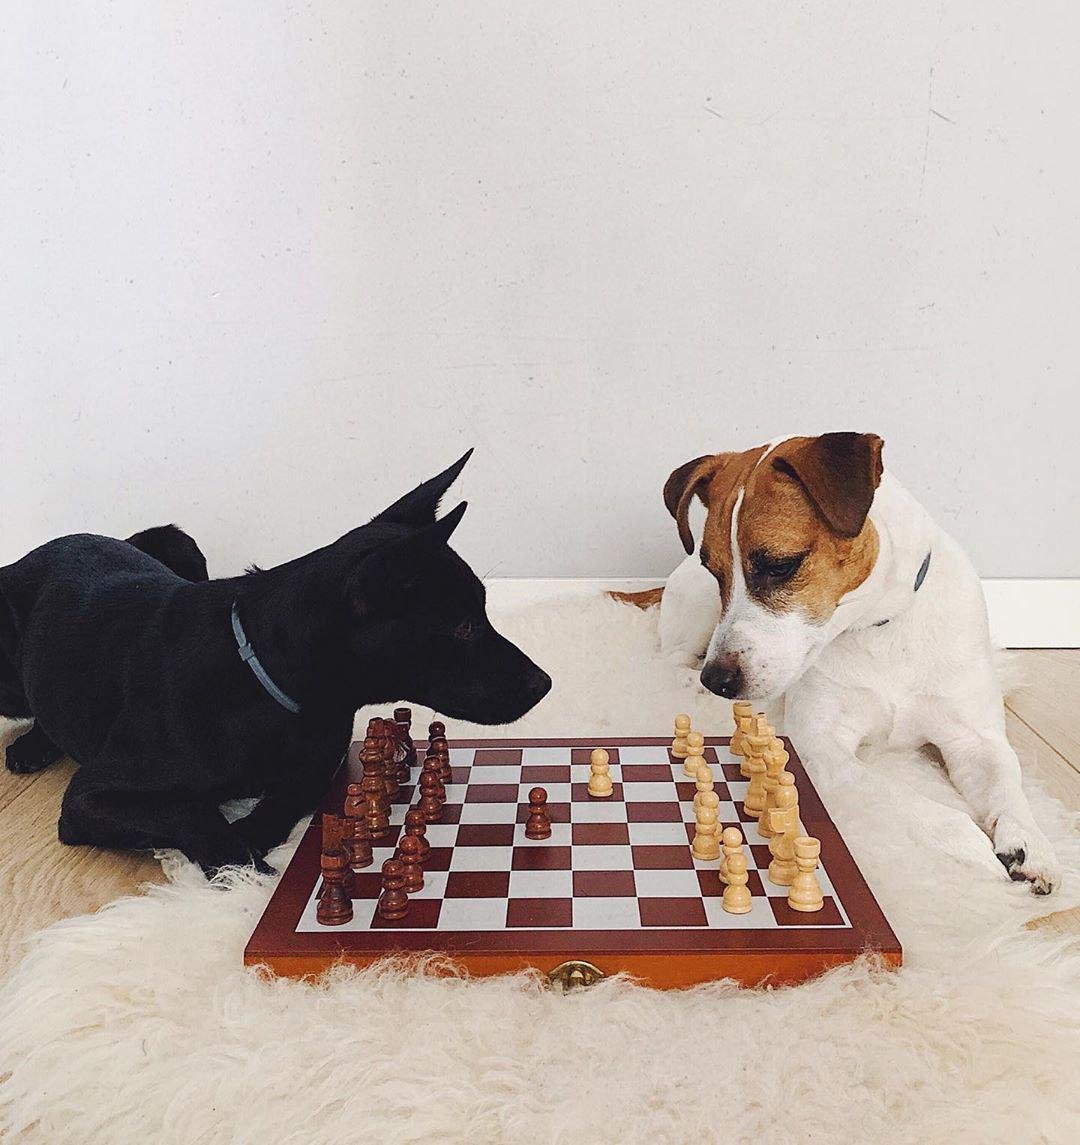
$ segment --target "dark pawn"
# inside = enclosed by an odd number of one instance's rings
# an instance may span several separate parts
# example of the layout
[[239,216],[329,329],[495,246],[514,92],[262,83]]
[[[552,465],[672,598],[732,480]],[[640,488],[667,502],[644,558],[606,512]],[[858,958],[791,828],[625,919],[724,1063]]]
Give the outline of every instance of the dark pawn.
[[424,886],[424,874],[422,865],[420,840],[415,835],[406,835],[400,840],[397,857],[404,865],[404,889],[409,894],[414,894],[422,890]]
[[421,796],[418,806],[426,824],[435,823],[441,818],[442,810],[442,804],[435,793],[439,782],[437,775],[426,770],[421,773],[420,782]]
[[408,897],[405,891],[404,865],[401,861],[390,858],[382,864],[382,893],[378,902],[377,909],[379,916],[387,920],[396,920],[404,918],[408,909]]
[[420,844],[421,848],[420,852],[421,862],[427,862],[431,847],[426,837],[426,823],[423,813],[417,808],[412,808],[405,815],[405,836],[415,837]]
[[428,736],[429,746],[436,738],[445,738],[446,733],[445,724],[441,721],[436,720],[429,723]]
[[334,926],[349,922],[353,916],[352,902],[347,891],[346,881],[349,871],[347,855],[343,844],[344,821],[337,816],[323,815],[323,837],[320,864],[324,884],[317,904],[317,920],[321,925]]
[[430,774],[434,776],[435,782],[433,786],[434,794],[439,800],[440,804],[445,804],[446,800],[446,792],[444,784],[440,776],[440,763],[438,757],[429,757],[425,759],[421,776],[421,781],[424,774]]
[[550,819],[547,809],[547,791],[541,787],[536,787],[529,792],[530,813],[526,822],[525,833],[527,839],[534,840],[548,839],[552,834]]
[[372,846],[372,837],[367,820],[366,801],[360,783],[350,783],[347,788],[347,793],[344,805],[344,813],[347,825],[345,839],[352,869],[357,870],[371,865],[373,861]]

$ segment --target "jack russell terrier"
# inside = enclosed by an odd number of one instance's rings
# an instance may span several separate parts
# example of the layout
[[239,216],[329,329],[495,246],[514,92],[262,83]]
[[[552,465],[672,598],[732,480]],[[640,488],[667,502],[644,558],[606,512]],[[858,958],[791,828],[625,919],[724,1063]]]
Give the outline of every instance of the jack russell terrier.
[[[1034,894],[1049,894],[1060,877],[1052,846],[1036,823],[1021,784],[1020,763],[1006,736],[1001,692],[995,674],[984,599],[976,572],[958,545],[882,466],[882,439],[873,434],[831,433],[816,437],[792,437],[747,451],[698,457],[675,470],[664,485],[664,499],[688,556],[659,591],[615,595],[643,607],[659,600],[661,650],[680,663],[700,669],[701,685],[720,696],[765,701],[783,696],[786,728],[807,759],[843,771],[856,763],[855,752],[866,740],[898,749],[939,748],[949,775],[1012,880],[1027,880]],[[696,496],[707,509],[700,544],[696,544],[689,522],[690,505]]]

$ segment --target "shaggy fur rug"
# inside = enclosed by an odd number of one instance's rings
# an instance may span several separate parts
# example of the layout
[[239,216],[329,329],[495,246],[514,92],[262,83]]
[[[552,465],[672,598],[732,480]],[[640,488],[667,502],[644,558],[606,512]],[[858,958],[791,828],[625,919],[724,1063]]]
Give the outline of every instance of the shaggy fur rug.
[[[619,979],[561,997],[530,976],[471,981],[380,966],[364,973],[336,972],[315,983],[275,980],[241,967],[242,949],[274,881],[239,871],[211,885],[177,856],[164,856],[171,883],[44,931],[0,993],[0,1128],[19,1140],[56,1143],[199,1142],[243,1143],[450,1142],[901,1142],[1025,1142],[1074,1140],[1080,1121],[1080,950],[1023,928],[1027,919],[1077,902],[1080,856],[1076,819],[1036,788],[1031,801],[1065,862],[1066,881],[1053,900],[1038,900],[1007,880],[934,763],[921,758],[880,756],[852,784],[819,774],[814,778],[905,947],[906,965],[896,973],[857,963],[795,988],[747,991],[722,983],[683,992],[653,992]],[[515,734],[666,734],[674,711],[690,710],[698,727],[727,732],[730,705],[694,690],[656,654],[655,617],[593,598],[548,604],[497,619],[557,680],[551,696],[514,729]]]

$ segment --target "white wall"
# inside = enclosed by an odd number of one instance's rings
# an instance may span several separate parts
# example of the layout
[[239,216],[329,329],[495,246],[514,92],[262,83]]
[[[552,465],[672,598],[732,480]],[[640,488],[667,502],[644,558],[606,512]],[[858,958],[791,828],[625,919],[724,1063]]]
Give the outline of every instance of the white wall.
[[658,492],[671,467],[702,452],[757,443],[780,432],[858,427],[883,434],[889,463],[969,547],[984,576],[1080,576],[1076,440],[1080,263],[1077,128],[1079,7],[1072,2],[760,3],[407,2],[49,3],[6,0],[0,11],[0,563],[51,536],[76,529],[120,533],[176,519],[197,536],[218,573],[285,558],[331,539],[474,443],[478,452],[461,487],[473,504],[458,545],[482,574],[664,574],[681,554]]

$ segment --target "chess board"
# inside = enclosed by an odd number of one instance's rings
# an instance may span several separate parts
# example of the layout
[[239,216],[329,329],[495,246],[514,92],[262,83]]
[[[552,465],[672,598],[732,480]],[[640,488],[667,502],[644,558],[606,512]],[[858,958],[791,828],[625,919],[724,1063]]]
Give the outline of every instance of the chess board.
[[[292,977],[317,972],[340,960],[364,967],[385,955],[438,951],[476,975],[533,967],[550,974],[568,962],[587,962],[604,974],[626,971],[656,987],[675,988],[731,976],[747,984],[797,982],[872,950],[893,965],[901,962],[901,947],[791,746],[785,739],[805,833],[820,839],[823,910],[806,915],[787,906],[787,888],[772,885],[766,875],[771,854],[741,803],[748,785],[724,738],[707,738],[705,758],[714,768],[721,826],[739,826],[744,836],[753,909],[743,916],[724,912],[718,861],[702,862],[692,857],[695,786],[669,751],[670,740],[597,738],[593,740],[451,740],[452,777],[441,821],[426,828],[431,850],[422,891],[410,897],[406,918],[390,922],[376,914],[381,862],[392,855],[416,789],[404,785],[392,809],[390,835],[375,843],[373,865],[354,875],[353,920],[338,927],[316,922],[316,897],[320,884],[321,829],[316,814],[246,948],[244,960]],[[524,838],[530,788],[546,788],[553,835],[540,842]],[[614,794],[603,800],[588,796],[589,753],[600,745],[610,752]],[[347,783],[360,780],[359,744],[354,744],[322,806],[340,814]]]

